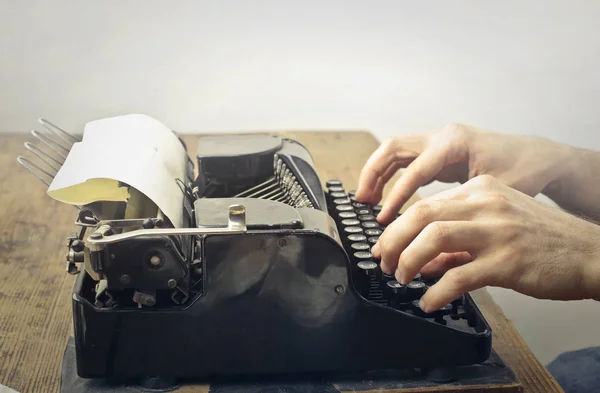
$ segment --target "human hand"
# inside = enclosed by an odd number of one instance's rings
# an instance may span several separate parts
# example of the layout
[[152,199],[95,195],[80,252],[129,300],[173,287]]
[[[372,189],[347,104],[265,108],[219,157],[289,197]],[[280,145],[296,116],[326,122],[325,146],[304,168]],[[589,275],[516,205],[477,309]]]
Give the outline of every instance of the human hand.
[[440,280],[428,289],[422,298],[421,306],[425,312],[432,312],[453,301],[465,293],[487,286],[505,287],[536,298],[567,300],[591,298],[600,299],[600,227],[542,203],[489,176],[476,177],[457,187],[416,203],[384,230],[371,253],[380,260],[382,272],[394,275],[401,284],[408,284],[419,271],[424,278],[441,276]]
[[388,224],[395,219],[399,210],[419,188],[435,180],[446,182],[464,182],[479,175],[487,174],[532,197],[541,192],[559,178],[566,169],[564,162],[569,160],[571,152],[568,147],[542,138],[499,134],[461,125],[450,125],[442,129],[422,134],[395,137],[387,140],[374,152],[365,165],[361,173],[356,194],[356,200],[371,204],[377,204],[381,200],[384,187],[400,168],[407,168],[389,193],[380,213],[377,218],[380,223]]

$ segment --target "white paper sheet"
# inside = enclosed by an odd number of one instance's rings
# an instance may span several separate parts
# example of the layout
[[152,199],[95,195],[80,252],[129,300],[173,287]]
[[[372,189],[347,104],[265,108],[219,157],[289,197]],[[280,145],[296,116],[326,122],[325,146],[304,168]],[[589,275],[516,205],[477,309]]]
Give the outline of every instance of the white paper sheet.
[[126,188],[118,187],[118,182],[123,182],[136,189],[154,202],[176,227],[181,227],[183,214],[182,206],[183,196],[181,188],[176,179],[185,182],[186,151],[175,134],[161,123],[146,115],[132,114],[93,121],[85,125],[82,142],[74,144],[65,162],[48,189],[48,195],[57,200],[74,205],[82,205],[99,201],[127,201],[129,194]]

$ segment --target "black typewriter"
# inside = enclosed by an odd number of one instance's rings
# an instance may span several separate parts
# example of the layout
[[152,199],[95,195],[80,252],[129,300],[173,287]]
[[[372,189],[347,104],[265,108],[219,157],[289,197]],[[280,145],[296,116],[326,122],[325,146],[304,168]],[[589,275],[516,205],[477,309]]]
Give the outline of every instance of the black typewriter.
[[202,136],[195,155],[197,175],[190,159],[186,168],[186,179],[176,179],[181,186],[182,227],[174,227],[163,214],[124,218],[118,209],[99,209],[97,205],[83,206],[76,216],[80,231],[68,237],[67,271],[78,275],[72,296],[77,373],[82,378],[120,378],[156,376],[168,378],[199,378],[212,376],[305,373],[341,373],[370,370],[451,367],[485,362],[491,351],[491,330],[469,294],[435,312],[425,315],[418,306],[418,300],[434,282],[417,277],[407,286],[382,273],[370,249],[384,229],[375,219],[380,207],[361,203],[340,181],[320,179],[308,150],[295,140],[268,135]]

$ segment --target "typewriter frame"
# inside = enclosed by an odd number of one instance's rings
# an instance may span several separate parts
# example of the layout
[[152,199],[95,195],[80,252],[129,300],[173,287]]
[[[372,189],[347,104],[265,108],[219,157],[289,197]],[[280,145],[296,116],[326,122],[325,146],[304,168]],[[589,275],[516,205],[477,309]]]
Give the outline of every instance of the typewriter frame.
[[[128,379],[153,377],[190,379],[218,376],[305,373],[346,373],[367,370],[452,367],[484,362],[490,355],[492,331],[470,295],[464,295],[463,304],[469,320],[443,324],[369,301],[357,291],[355,270],[340,238],[336,224],[328,210],[324,191],[308,150],[294,140],[282,139],[285,146],[273,154],[285,162],[310,200],[310,206],[296,208],[277,202],[268,202],[271,208],[293,209],[300,219],[265,225],[247,217],[254,202],[250,199],[219,197],[222,220],[224,203],[229,203],[227,223],[216,219],[201,227],[195,214],[198,201],[203,200],[202,190],[192,184],[185,185],[184,211],[189,225],[185,228],[161,228],[162,217],[131,220],[117,220],[86,223],[86,217],[80,213],[76,223],[82,227],[81,233],[69,237],[68,271],[78,274],[72,294],[77,373],[82,378]],[[136,270],[131,273],[113,268],[109,285],[114,289],[130,288],[136,278],[145,277],[154,286],[152,291],[136,291],[133,296],[137,304],[120,307],[111,306],[112,299],[101,299],[96,280],[90,273],[102,271],[102,263],[131,258],[140,247],[160,249],[173,268],[167,272],[175,278],[158,282]],[[170,293],[176,304],[161,302],[154,290]],[[80,273],[74,264],[83,260],[89,264]],[[134,231],[119,233],[125,227]]]

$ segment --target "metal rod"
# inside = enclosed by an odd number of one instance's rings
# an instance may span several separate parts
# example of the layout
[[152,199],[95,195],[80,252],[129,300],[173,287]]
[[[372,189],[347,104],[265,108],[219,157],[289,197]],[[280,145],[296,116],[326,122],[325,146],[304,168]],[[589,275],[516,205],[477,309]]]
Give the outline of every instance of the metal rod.
[[58,173],[59,169],[54,166],[43,157],[45,157],[53,159],[52,157],[46,155],[46,153],[40,150],[37,146],[33,145],[26,143],[25,144],[26,148],[30,151],[40,159],[49,167],[53,169],[56,173],[52,176],[54,176]]
[[42,178],[31,168],[26,164],[24,163],[26,162],[33,166],[53,179],[54,177],[36,164],[27,158],[22,156],[18,156],[17,161],[24,167],[39,180],[44,183],[48,188],[51,185],[46,180]]
[[271,185],[252,194],[246,197],[251,198],[257,198],[260,194],[269,190],[273,188],[273,187],[277,187],[277,183],[275,183]]
[[[35,130],[31,130],[31,134],[41,141],[47,146],[51,149],[62,158],[66,161],[67,156],[60,152],[51,145],[52,141],[49,142],[46,137]],[[61,145],[57,145],[63,148]],[[69,152],[66,148],[67,152],[67,153]]]
[[49,129],[48,125],[49,126],[59,131],[61,135],[64,135],[71,139],[70,145],[71,145],[76,142],[80,142],[82,140],[80,139],[75,137],[63,129],[59,127],[47,120],[42,118],[41,118],[37,120],[39,121],[38,122],[46,128]]
[[266,181],[262,183],[244,191],[234,196],[235,198],[242,197],[246,194],[254,191],[276,180],[274,179],[276,178],[271,178]]

